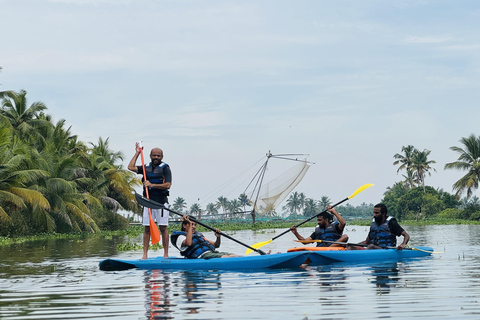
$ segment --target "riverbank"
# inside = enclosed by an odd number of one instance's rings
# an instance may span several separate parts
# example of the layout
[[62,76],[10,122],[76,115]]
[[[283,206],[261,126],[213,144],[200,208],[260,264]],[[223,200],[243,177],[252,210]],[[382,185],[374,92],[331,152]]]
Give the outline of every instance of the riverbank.
[[[140,225],[131,225],[127,229],[115,231],[103,231],[100,233],[68,233],[64,234],[56,233],[50,233],[21,237],[10,238],[6,237],[0,237],[0,246],[9,245],[19,243],[53,239],[80,239],[88,237],[99,237],[110,238],[113,236],[127,236],[132,239],[143,233],[144,228]],[[302,220],[295,221],[292,220],[288,221],[267,221],[257,222],[254,226],[249,222],[235,222],[231,223],[227,222],[206,222],[210,226],[225,231],[254,230],[257,233],[267,233],[269,229],[287,229],[291,226],[302,222]],[[413,226],[438,225],[480,225],[480,221],[456,219],[426,219],[422,220],[405,220],[400,222],[403,227]],[[369,226],[372,220],[348,220],[346,225]],[[169,233],[179,229],[179,222],[169,224]],[[316,221],[311,221],[302,225],[302,227],[316,227]],[[202,232],[211,231],[199,225],[196,230]]]

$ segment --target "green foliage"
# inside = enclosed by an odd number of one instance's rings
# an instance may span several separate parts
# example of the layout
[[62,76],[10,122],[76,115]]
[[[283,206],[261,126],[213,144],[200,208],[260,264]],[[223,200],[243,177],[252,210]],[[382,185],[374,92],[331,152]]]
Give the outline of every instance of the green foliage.
[[122,209],[139,212],[139,208],[134,199],[133,186],[140,184],[132,173],[122,169],[116,162],[122,159],[121,153],[109,150],[108,140],[99,139],[98,143],[89,148],[65,127],[65,120],[61,120],[54,124],[50,116],[43,113],[47,108],[42,102],[35,102],[29,106],[26,97],[26,93],[23,89],[20,93],[6,92],[0,108],[0,236],[16,236],[36,234],[47,232],[99,232],[100,228],[113,230],[126,227],[126,221],[115,213]]
[[448,208],[444,210],[437,214],[436,218],[441,219],[464,219],[464,211],[460,209],[452,208]]
[[389,215],[395,216],[398,220],[409,219],[424,219],[435,216],[445,209],[454,207],[458,203],[453,196],[443,191],[439,191],[430,186],[410,188],[404,184],[397,183],[384,194],[384,198],[382,201],[387,207],[389,211]]
[[[131,243],[127,242],[127,243],[120,244],[117,246],[117,250],[120,251],[136,251],[143,250],[143,245],[142,245],[135,243]],[[161,244],[157,243],[157,244],[149,246],[149,250],[158,250],[163,249],[163,246]]]

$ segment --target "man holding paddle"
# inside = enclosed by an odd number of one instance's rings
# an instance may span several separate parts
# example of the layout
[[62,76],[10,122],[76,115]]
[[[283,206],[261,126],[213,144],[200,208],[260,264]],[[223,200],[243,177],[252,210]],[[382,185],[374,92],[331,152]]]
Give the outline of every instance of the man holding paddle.
[[[388,209],[385,205],[380,203],[374,206],[373,219],[369,232],[365,241],[358,243],[361,245],[367,245],[367,249],[379,249],[391,247],[395,247],[399,250],[403,250],[408,242],[410,238],[409,234],[400,226],[395,218],[391,216],[387,216]],[[397,247],[397,241],[396,237],[400,236],[403,236],[403,242]]]
[[[128,165],[128,169],[136,173],[144,175],[143,181],[144,191],[144,196],[161,204],[168,208],[168,196],[172,181],[172,176],[170,168],[166,163],[162,162],[163,156],[163,151],[159,148],[152,148],[150,155],[151,163],[146,167],[143,162],[143,147],[137,142],[135,146],[136,150],[135,154]],[[168,252],[169,240],[167,227],[168,225],[169,213],[163,209],[151,209],[144,207],[142,224],[145,226],[143,240],[143,255],[142,259],[147,259],[150,239],[150,209],[152,222],[156,221],[159,226],[164,250],[164,258],[168,258]],[[139,155],[142,155],[142,166],[135,166]],[[151,227],[156,229],[156,226]]]
[[216,241],[208,240],[200,233],[196,231],[196,222],[189,220],[194,218],[190,216],[184,215],[182,222],[181,231],[174,231],[171,236],[173,245],[179,250],[181,255],[189,259],[203,258],[201,259],[221,258],[240,257],[237,255],[225,252],[217,252],[215,248],[219,248],[221,243],[221,232],[217,228],[215,232]]
[[[333,243],[332,242],[348,242],[348,236],[343,234],[346,223],[345,219],[332,207],[328,206],[327,210],[320,213],[317,217],[318,226],[317,226],[312,234],[306,239],[299,234],[297,230],[296,226],[292,226],[290,229],[297,238],[299,240],[321,240],[317,243],[317,247],[324,247],[329,246],[334,247],[343,246],[343,244]],[[331,216],[330,212],[336,217],[338,221],[331,222]],[[308,242],[303,243],[307,244]]]

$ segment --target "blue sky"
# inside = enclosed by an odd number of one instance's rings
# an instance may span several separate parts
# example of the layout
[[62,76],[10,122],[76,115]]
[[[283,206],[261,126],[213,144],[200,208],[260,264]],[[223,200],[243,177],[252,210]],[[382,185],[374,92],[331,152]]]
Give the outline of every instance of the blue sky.
[[170,1],[148,0],[0,0],[0,27],[2,38],[0,45],[0,90],[27,90],[30,102],[43,101],[56,121],[65,119],[82,141],[92,142],[108,137],[112,148],[125,154],[124,168],[133,155],[135,141],[142,139],[146,149],[161,147],[173,172],[172,199],[183,196],[188,204],[214,202],[223,192],[211,193],[257,162],[270,150],[274,153],[308,153],[314,164],[296,190],[316,199],[326,194],[335,203],[350,195],[364,183],[376,184],[350,201],[354,205],[379,202],[387,187],[402,179],[393,165],[393,155],[409,144],[421,150],[431,150],[430,159],[437,162],[427,184],[451,192],[453,184],[463,173],[443,170],[444,165],[458,158],[449,148],[470,134],[479,135],[480,67],[480,3],[476,1],[358,1]]

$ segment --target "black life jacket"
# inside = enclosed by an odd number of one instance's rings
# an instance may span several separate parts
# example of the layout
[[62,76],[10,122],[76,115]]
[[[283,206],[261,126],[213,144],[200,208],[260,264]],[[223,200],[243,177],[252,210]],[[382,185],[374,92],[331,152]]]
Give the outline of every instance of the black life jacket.
[[[341,233],[338,233],[336,227],[339,223],[336,221],[332,223],[326,228],[321,228],[318,225],[315,229],[315,238],[319,240],[333,241],[337,241],[341,236]],[[316,247],[326,247],[331,245],[331,243],[328,243],[318,242]]]
[[192,233],[192,243],[186,250],[182,251],[178,248],[176,243],[178,238],[180,235],[187,236],[187,232],[183,231],[174,231],[171,236],[171,244],[179,250],[181,255],[187,258],[192,259],[198,258],[202,253],[209,251],[215,251],[215,246],[211,245],[209,241],[204,238],[202,233],[196,232]]
[[396,247],[397,240],[395,234],[391,233],[390,229],[388,225],[391,220],[396,218],[388,216],[386,220],[380,225],[378,225],[374,218],[370,229],[369,236],[369,240],[370,240],[369,244],[373,244],[382,247]]
[[[159,166],[153,167],[152,163],[145,167],[145,174],[147,180],[154,184],[161,184],[165,182],[164,168],[168,167],[168,164],[161,162]],[[154,199],[160,196],[165,197],[169,195],[169,191],[166,189],[149,188],[149,196]],[[144,196],[146,196],[146,193],[144,189]],[[144,180],[142,177],[142,183]]]

